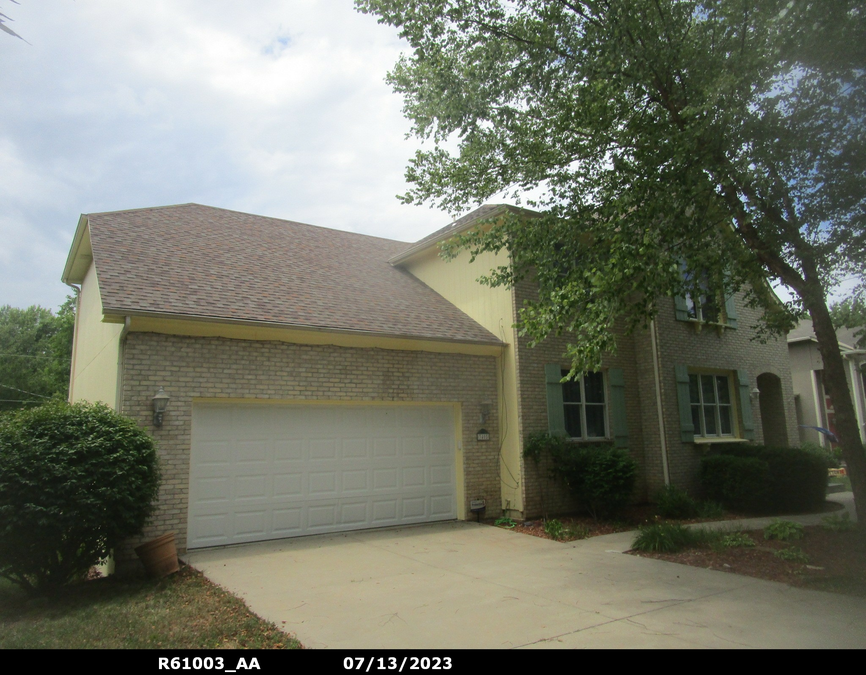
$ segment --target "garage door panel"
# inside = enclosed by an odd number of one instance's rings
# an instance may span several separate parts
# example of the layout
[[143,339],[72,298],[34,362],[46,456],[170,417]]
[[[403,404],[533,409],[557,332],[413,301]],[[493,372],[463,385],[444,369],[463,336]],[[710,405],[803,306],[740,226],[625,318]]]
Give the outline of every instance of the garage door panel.
[[337,459],[337,440],[334,438],[322,438],[318,439],[311,439],[309,442],[309,459],[312,461],[327,460],[333,460]]
[[301,439],[296,439],[276,438],[273,443],[274,451],[274,457],[275,461],[299,461],[303,460],[303,445]]
[[336,406],[228,404],[195,404],[190,474],[189,548],[212,546],[318,533],[456,518],[453,415],[448,408],[405,406]]
[[303,475],[298,473],[286,473],[284,474],[275,474],[273,478],[273,493],[275,498],[294,497],[303,495]]

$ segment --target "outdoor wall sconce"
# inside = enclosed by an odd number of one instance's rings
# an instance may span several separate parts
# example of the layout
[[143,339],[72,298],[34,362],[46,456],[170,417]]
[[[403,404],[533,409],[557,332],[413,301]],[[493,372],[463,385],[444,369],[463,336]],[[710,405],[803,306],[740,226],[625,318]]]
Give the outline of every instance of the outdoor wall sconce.
[[164,389],[161,385],[156,395],[152,398],[153,412],[153,424],[158,427],[161,427],[163,423],[163,416],[171,397],[165,393]]
[[750,393],[751,395],[751,399],[754,401],[758,400],[760,392],[758,388],[757,387],[753,389],[752,389]]

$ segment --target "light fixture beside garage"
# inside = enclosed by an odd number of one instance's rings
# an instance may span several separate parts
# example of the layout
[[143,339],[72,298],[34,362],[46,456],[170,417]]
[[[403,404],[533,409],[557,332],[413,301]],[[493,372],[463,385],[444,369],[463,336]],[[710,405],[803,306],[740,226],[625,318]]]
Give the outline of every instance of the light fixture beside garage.
[[152,398],[153,414],[153,424],[158,427],[162,426],[164,413],[170,400],[170,396],[165,392],[163,387],[161,385],[156,395]]

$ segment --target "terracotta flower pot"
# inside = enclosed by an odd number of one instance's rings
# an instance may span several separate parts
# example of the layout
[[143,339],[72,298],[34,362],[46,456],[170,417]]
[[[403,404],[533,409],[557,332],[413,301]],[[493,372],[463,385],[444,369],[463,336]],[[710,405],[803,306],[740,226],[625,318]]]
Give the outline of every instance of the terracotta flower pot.
[[136,553],[142,562],[149,576],[160,578],[178,571],[179,567],[175,542],[175,533],[171,532],[135,548]]

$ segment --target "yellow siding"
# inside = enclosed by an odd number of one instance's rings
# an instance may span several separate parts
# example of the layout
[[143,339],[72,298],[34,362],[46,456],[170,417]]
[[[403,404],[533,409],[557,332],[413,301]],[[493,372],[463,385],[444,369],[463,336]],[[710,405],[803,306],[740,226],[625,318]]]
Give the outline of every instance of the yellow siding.
[[70,390],[70,400],[74,402],[82,400],[94,402],[100,401],[116,409],[118,374],[118,360],[122,325],[102,322],[103,313],[95,267],[92,262],[82,283],[76,320],[73,361]]
[[[512,291],[503,287],[493,288],[480,284],[477,280],[494,268],[508,264],[507,254],[483,253],[470,265],[468,253],[464,251],[454,260],[447,262],[438,255],[438,248],[434,246],[402,263],[403,267],[504,342],[506,346],[499,349],[499,385],[500,393],[499,410],[501,449],[502,508],[523,511],[520,477],[520,457],[521,447],[518,414],[518,398],[515,349],[516,341]],[[481,426],[480,422],[469,419],[468,423]]]

